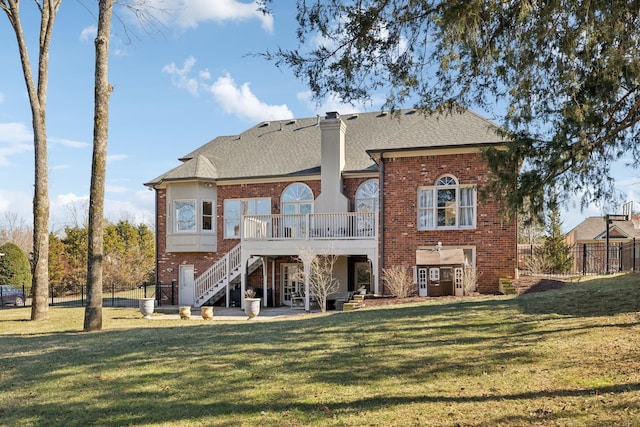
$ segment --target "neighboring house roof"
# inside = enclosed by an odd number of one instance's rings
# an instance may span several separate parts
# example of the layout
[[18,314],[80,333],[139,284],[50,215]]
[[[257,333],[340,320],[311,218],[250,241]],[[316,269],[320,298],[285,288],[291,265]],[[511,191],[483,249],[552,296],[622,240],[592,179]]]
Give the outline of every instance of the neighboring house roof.
[[[586,219],[567,234],[573,236],[574,241],[584,241],[605,239],[606,237],[605,217],[599,216],[601,217],[590,217]],[[613,221],[609,228],[610,238],[640,238],[640,229],[634,227],[634,223],[631,221]]]
[[[220,136],[181,158],[183,164],[145,184],[153,186],[165,181],[196,179],[211,180],[285,176],[320,173],[320,117],[263,122],[235,136]],[[415,110],[400,110],[397,115],[388,113],[359,113],[340,116],[346,126],[345,139],[345,172],[375,171],[378,167],[366,151],[453,147],[475,145],[493,145],[503,143],[503,138],[496,133],[497,125],[471,111],[438,115],[425,115]]]

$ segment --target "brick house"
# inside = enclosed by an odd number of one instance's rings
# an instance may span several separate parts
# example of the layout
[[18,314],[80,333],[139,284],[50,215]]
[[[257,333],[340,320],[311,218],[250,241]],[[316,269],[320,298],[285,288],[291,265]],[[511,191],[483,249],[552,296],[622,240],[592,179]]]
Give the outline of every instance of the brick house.
[[602,273],[622,271],[637,271],[640,267],[640,214],[631,212],[630,205],[626,204],[629,209],[624,215],[614,215],[614,219],[605,216],[589,217],[568,232],[565,237],[566,244],[572,248],[574,262],[573,271],[585,274],[592,273]]
[[502,145],[496,125],[472,112],[427,116],[410,109],[396,113],[361,113],[342,116],[332,111],[323,117],[263,122],[235,136],[220,136],[181,158],[182,164],[145,184],[156,191],[157,229],[157,282],[178,284],[180,305],[242,304],[240,296],[248,286],[256,288],[265,305],[292,305],[295,298],[304,295],[303,308],[310,309],[308,283],[296,283],[294,272],[309,265],[299,261],[301,253],[334,254],[340,256],[333,272],[341,286],[336,298],[363,287],[369,294],[383,294],[382,269],[400,265],[413,270],[417,292],[424,296],[461,295],[473,291],[490,294],[498,291],[499,278],[514,278],[516,267],[516,221],[504,219],[498,201],[492,196],[480,197],[480,190],[489,182],[490,172],[480,153],[483,148]]

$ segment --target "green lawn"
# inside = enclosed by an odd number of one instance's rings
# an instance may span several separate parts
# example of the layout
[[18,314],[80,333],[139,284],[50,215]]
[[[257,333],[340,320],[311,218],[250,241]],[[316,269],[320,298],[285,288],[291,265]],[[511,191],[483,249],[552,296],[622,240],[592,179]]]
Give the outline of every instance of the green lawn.
[[514,297],[468,297],[326,315],[304,316],[292,320],[216,322],[141,319],[137,309],[104,309],[104,332],[82,334],[83,308],[51,308],[49,322],[28,322],[29,308],[0,310],[0,425],[123,426],[133,425],[194,426],[498,426],[640,426],[640,274],[602,278],[571,284],[560,290]]

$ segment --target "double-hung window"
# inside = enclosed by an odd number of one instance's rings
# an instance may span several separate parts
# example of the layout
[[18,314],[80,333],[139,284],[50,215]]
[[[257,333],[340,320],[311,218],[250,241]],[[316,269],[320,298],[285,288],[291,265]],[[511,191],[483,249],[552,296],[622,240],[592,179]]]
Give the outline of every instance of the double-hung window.
[[213,230],[213,201],[203,200],[202,203],[202,209],[201,213],[202,223],[202,230],[208,232]]
[[423,187],[418,188],[418,230],[442,229],[474,228],[476,224],[476,186],[468,186],[460,185],[455,177],[447,175],[438,179],[435,186]]
[[244,215],[269,215],[271,205],[270,198],[255,198],[251,199],[228,199],[224,201],[224,238],[240,238],[240,227],[243,214]]

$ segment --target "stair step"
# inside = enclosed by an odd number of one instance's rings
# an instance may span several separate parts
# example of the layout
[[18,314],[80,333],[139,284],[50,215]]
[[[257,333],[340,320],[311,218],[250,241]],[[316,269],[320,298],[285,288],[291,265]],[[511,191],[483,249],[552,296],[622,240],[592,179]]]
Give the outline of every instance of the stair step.
[[343,304],[343,311],[351,311],[356,309],[360,307],[360,302],[347,302]]

